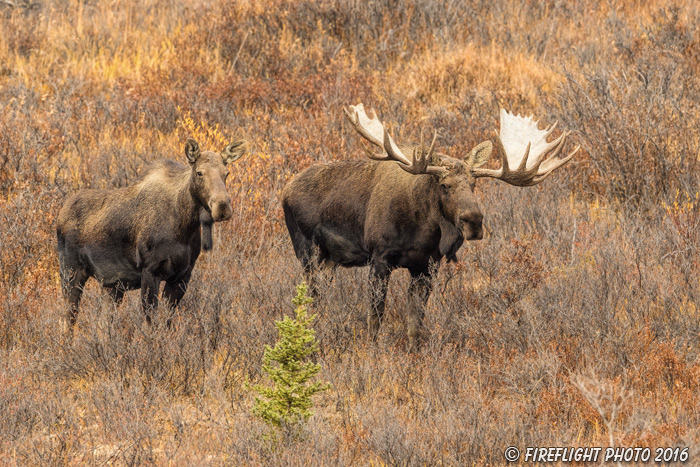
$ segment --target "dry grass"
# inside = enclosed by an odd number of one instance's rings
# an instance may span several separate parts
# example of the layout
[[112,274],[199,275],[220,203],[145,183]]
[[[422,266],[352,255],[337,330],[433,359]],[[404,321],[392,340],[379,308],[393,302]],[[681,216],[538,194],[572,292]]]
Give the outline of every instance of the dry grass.
[[[307,0],[97,2],[37,0],[0,3],[0,374],[0,464],[423,465],[502,465],[506,446],[691,446],[691,464],[700,460],[700,271],[699,133],[700,9],[690,0],[643,2],[504,2]],[[315,305],[323,377],[335,388],[320,397],[303,439],[271,444],[262,423],[251,416],[253,396],[247,385],[259,381],[263,347],[275,339],[274,320],[292,311],[290,300],[302,275],[283,225],[279,199],[282,186],[295,173],[317,161],[362,157],[358,141],[341,119],[341,106],[361,101],[375,106],[402,139],[416,138],[421,128],[440,128],[442,151],[456,157],[493,134],[500,106],[562,124],[583,148],[578,158],[538,188],[520,189],[486,181],[477,190],[486,214],[486,239],[463,246],[458,265],[442,265],[425,319],[430,336],[418,354],[406,353],[404,340],[407,273],[395,273],[390,287],[387,319],[376,344],[366,339],[367,269],[343,270],[321,286],[325,297]],[[201,257],[173,328],[146,326],[133,293],[116,309],[94,281],[87,285],[74,341],[67,343],[56,325],[63,311],[55,247],[55,217],[65,196],[79,188],[125,186],[152,160],[179,158],[188,134],[210,148],[242,136],[252,142],[251,153],[234,166],[228,183],[234,204],[234,220],[215,227],[215,250]]]

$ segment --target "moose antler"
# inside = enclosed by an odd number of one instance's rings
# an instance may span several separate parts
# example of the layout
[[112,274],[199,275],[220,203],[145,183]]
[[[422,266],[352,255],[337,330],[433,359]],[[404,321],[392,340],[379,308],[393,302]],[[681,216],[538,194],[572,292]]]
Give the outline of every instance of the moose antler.
[[[558,157],[570,132],[564,132],[557,138],[551,142],[546,141],[557,125],[557,122],[543,130],[538,130],[538,121],[534,121],[532,116],[526,117],[516,116],[511,113],[501,109],[500,120],[500,130],[497,134],[496,145],[501,156],[502,168],[495,170],[491,169],[473,168],[472,173],[474,177],[490,177],[499,179],[516,186],[532,186],[540,183],[555,170],[568,162],[581,147],[577,146],[570,154],[563,158]],[[546,155],[552,151],[551,155]]]
[[407,172],[415,175],[420,174],[443,175],[448,171],[443,167],[430,165],[434,152],[434,148],[438,132],[435,131],[430,147],[426,150],[423,144],[423,137],[421,133],[421,144],[412,150],[412,160],[408,159],[394,142],[372,108],[368,110],[374,115],[371,119],[365,111],[362,103],[355,106],[350,106],[344,109],[344,113],[353,127],[364,139],[383,150],[382,154],[377,154],[365,148],[366,155],[373,160],[384,161],[396,161],[401,168]]

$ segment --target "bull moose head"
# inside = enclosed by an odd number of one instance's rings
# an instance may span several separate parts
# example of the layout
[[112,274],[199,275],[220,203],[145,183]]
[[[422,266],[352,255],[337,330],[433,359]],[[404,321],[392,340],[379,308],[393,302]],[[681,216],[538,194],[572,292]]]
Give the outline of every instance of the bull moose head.
[[[532,117],[516,116],[502,109],[500,116],[500,132],[496,132],[496,146],[502,163],[500,169],[485,169],[481,168],[489,159],[493,150],[492,141],[486,141],[476,145],[463,160],[435,153],[436,130],[429,147],[424,147],[422,135],[420,145],[416,146],[401,147],[395,143],[373,110],[368,109],[373,116],[369,117],[361,103],[344,109],[345,115],[354,128],[363,138],[383,152],[377,153],[365,148],[365,152],[370,159],[381,161],[395,161],[401,169],[413,175],[430,174],[439,181],[440,204],[444,216],[460,231],[452,233],[468,240],[482,239],[482,213],[473,194],[476,178],[489,177],[501,180],[516,186],[532,186],[542,182],[556,169],[567,163],[579,149],[578,145],[567,157],[559,158],[560,153],[570,132],[564,132],[552,142],[546,142],[556,127],[556,123],[541,131]],[[455,261],[455,254],[461,243],[456,244],[448,234],[441,241],[440,253]],[[450,231],[450,225],[441,225],[442,231]],[[405,154],[411,154],[410,160]]]

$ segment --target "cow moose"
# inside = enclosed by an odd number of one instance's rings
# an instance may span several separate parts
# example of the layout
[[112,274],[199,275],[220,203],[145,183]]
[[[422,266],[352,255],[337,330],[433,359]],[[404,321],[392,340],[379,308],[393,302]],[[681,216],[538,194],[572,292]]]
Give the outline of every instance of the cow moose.
[[346,117],[358,134],[382,152],[377,153],[365,148],[369,160],[347,160],[313,165],[293,178],[283,190],[283,207],[285,219],[296,256],[301,262],[312,293],[317,293],[313,281],[317,267],[350,267],[370,265],[373,279],[369,326],[371,336],[376,337],[383,317],[389,277],[394,268],[407,268],[411,276],[409,291],[410,303],[407,330],[410,348],[419,343],[425,304],[431,291],[431,264],[441,260],[456,261],[456,253],[465,240],[482,239],[482,212],[473,192],[476,179],[482,177],[495,178],[516,186],[531,186],[540,183],[554,171],[572,159],[578,148],[565,157],[558,157],[570,133],[564,132],[551,142],[547,141],[557,123],[541,131],[531,117],[520,117],[501,109],[500,130],[495,141],[502,165],[500,169],[481,168],[490,158],[493,147],[491,140],[479,144],[462,160],[435,153],[436,131],[429,147],[420,146],[397,145],[371,108],[371,118],[360,104],[344,109]]
[[84,284],[91,276],[99,280],[118,305],[126,291],[140,288],[142,308],[150,324],[152,309],[157,306],[160,283],[164,281],[163,298],[168,300],[171,306],[176,306],[185,292],[201,248],[212,249],[211,223],[229,220],[232,214],[231,202],[224,183],[228,174],[226,165],[240,158],[245,153],[246,141],[242,140],[228,144],[220,154],[209,151],[201,151],[196,141],[188,139],[185,146],[185,153],[189,166],[170,160],[159,162],[135,184],[129,187],[107,190],[85,189],[69,197],[60,211],[57,224],[58,251],[62,291],[69,303],[67,323],[70,332],[74,327]]

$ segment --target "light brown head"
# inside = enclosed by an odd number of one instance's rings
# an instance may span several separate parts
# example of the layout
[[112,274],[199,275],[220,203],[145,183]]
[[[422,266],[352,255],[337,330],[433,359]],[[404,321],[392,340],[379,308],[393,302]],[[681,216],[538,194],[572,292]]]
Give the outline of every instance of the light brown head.
[[231,219],[232,210],[230,197],[226,189],[225,182],[228,175],[228,164],[240,158],[246,150],[246,140],[241,140],[228,144],[220,154],[210,151],[200,151],[199,145],[194,139],[188,139],[185,146],[185,154],[192,170],[190,186],[193,197],[198,200],[216,222]]

